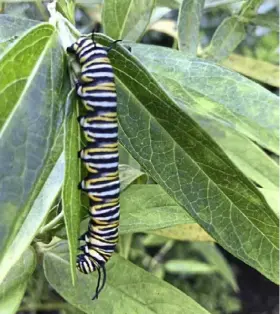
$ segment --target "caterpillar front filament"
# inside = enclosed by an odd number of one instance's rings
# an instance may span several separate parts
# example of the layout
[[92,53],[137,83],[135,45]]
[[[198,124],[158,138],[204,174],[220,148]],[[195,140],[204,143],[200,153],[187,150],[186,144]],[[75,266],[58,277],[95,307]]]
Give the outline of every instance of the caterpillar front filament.
[[[80,182],[79,188],[87,193],[89,198],[89,220],[88,231],[79,239],[85,241],[84,245],[79,248],[83,253],[78,255],[76,264],[78,269],[83,273],[87,274],[98,270],[98,282],[93,299],[97,298],[105,284],[106,278],[105,263],[108,261],[115,249],[118,238],[119,216],[119,201],[120,185],[118,167],[119,160],[118,147],[117,102],[113,70],[108,57],[108,48],[101,46],[88,37],[82,36],[71,46],[67,50],[68,53],[74,54],[81,67],[81,75],[79,81],[76,82],[76,87],[77,93],[82,103],[86,109],[86,115],[78,117],[78,121],[84,133],[87,143],[86,147],[81,150],[78,154],[88,170],[88,176]],[[101,284],[101,270],[103,273],[103,281]]]

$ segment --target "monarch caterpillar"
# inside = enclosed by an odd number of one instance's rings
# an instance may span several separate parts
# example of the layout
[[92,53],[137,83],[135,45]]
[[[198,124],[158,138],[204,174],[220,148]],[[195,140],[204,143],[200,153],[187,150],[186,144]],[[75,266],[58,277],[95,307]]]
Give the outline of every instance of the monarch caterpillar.
[[[106,283],[106,275],[105,264],[114,252],[118,238],[119,216],[119,200],[120,186],[118,166],[119,161],[118,146],[117,101],[113,70],[108,57],[108,52],[112,46],[108,48],[96,43],[93,39],[83,36],[82,35],[74,44],[67,48],[67,52],[75,55],[81,67],[81,73],[79,81],[76,82],[76,90],[79,97],[86,109],[86,115],[78,117],[78,121],[84,133],[87,143],[86,147],[81,150],[78,155],[86,166],[88,173],[87,177],[82,180],[78,187],[87,193],[89,198],[89,214],[90,218],[88,226],[88,231],[81,236],[79,240],[83,240],[86,244],[78,248],[83,252],[77,256],[76,266],[80,272],[87,274],[98,270],[98,280],[95,294],[92,299],[96,299]],[[103,279],[101,285],[101,270],[103,273]]]

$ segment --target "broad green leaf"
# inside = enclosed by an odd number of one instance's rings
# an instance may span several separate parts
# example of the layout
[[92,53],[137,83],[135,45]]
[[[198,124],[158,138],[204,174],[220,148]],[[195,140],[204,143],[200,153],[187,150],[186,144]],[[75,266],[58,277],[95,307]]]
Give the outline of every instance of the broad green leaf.
[[153,184],[151,185],[145,185],[135,184],[137,185],[132,185],[125,191],[121,195],[120,201],[121,207],[120,230],[121,233],[142,232],[167,227],[173,225],[184,223],[194,223],[193,219],[163,190],[161,186]]
[[274,153],[279,154],[279,98],[266,89],[238,74],[228,70],[211,62],[196,58],[189,59],[183,54],[177,51],[167,48],[137,44],[131,44],[133,54],[153,73],[169,94],[180,105],[185,106],[189,112],[193,111],[203,116],[203,115],[213,119],[213,123],[217,121],[225,125],[236,130]]
[[[133,184],[121,193],[120,200],[121,209],[120,210],[120,234],[123,234],[139,232],[147,232],[153,230],[184,223],[185,224],[194,224],[194,221],[183,208],[176,203],[159,185],[153,184]],[[88,229],[88,215],[86,214],[86,218],[82,221],[80,229],[80,235]],[[64,227],[62,227],[55,232],[56,236],[66,239],[66,231]],[[203,239],[206,239],[206,232],[202,232]],[[196,226],[197,230],[201,231],[201,227]],[[187,236],[185,232],[183,236]]]
[[12,314],[16,313],[18,308],[20,304],[26,288],[28,280],[35,268],[36,263],[36,259],[34,251],[29,247],[23,254],[20,261],[15,264],[11,269],[0,286],[0,314]]
[[200,253],[201,255],[208,263],[213,265],[216,269],[231,285],[234,290],[235,291],[239,291],[238,286],[233,273],[232,269],[226,260],[215,245],[211,243],[192,243],[190,248],[194,249]]
[[[224,6],[230,4],[242,2],[241,0],[205,0],[205,8],[213,8],[220,6]],[[183,0],[157,0],[157,5],[169,7],[173,9],[175,9],[179,8]]]
[[[186,93],[193,92],[190,88],[190,84],[183,79],[172,80],[167,77],[166,72],[170,73],[165,65],[162,69],[159,67],[154,67],[152,61],[147,58],[146,65],[153,71],[173,98],[183,103],[183,107],[215,140],[224,150],[234,163],[251,179],[263,187],[275,189],[279,185],[278,178],[279,167],[260,148],[247,138],[238,133],[241,127],[245,126],[246,120],[241,125],[239,116],[232,117],[232,113],[225,108],[219,108],[218,103],[211,113],[211,108],[207,108],[206,103],[203,109],[200,107],[201,97],[192,97],[194,101],[197,100],[197,104],[186,101]],[[228,123],[235,123],[235,127],[239,123],[237,130],[230,128],[219,121],[228,119]],[[278,116],[273,116],[273,110],[269,113],[270,119],[270,123],[274,118],[275,122],[275,132],[278,127],[276,123],[278,122]],[[174,70],[175,76],[180,69],[184,69],[181,64]],[[229,102],[228,106],[231,110],[230,105],[236,112],[240,103],[236,103],[236,110]],[[254,116],[248,117],[252,120],[256,118],[260,120],[261,117],[256,113],[255,118]],[[255,137],[258,136],[259,129],[255,128]],[[269,126],[267,126],[266,135],[269,138]],[[255,103],[251,102],[252,109],[257,107]],[[244,113],[248,116],[251,112],[246,107],[247,112]],[[275,100],[274,110],[279,110],[276,106]],[[259,111],[264,102],[260,102]],[[189,68],[188,63],[186,65],[186,72]],[[201,62],[202,70],[204,70],[203,62]],[[278,146],[275,140],[275,147],[277,150]],[[145,56],[140,59],[145,62]],[[173,60],[170,55],[169,60]],[[180,86],[184,84],[184,89]],[[235,103],[235,98],[231,100]],[[240,81],[236,83],[242,84]],[[263,141],[266,139],[263,136]],[[183,61],[178,58],[178,60]],[[248,123],[246,127],[248,128]],[[246,96],[250,97],[251,95]]]
[[9,0],[5,1],[1,1],[0,3],[4,2],[3,13],[13,16],[22,18],[31,19],[39,21],[47,21],[49,16],[48,17],[46,6],[41,2],[43,1],[32,0],[33,4],[32,7],[30,4],[28,0]]
[[276,189],[279,185],[279,167],[262,149],[249,139],[240,134],[233,129],[226,127],[224,124],[215,122],[211,119],[207,119],[207,117],[202,115],[197,115],[190,112],[192,116],[215,140],[223,149],[230,158],[244,174],[260,186],[271,189]]
[[14,314],[18,313],[18,310],[21,303],[26,290],[27,285],[27,281],[22,283],[12,289],[14,290],[9,292],[11,293],[5,295],[4,297],[0,296],[0,314]]
[[173,259],[175,260],[170,260],[165,263],[164,267],[166,272],[174,274],[195,275],[211,274],[212,273],[217,271],[216,267],[213,266],[196,260],[177,260]]
[[215,61],[220,61],[224,59],[230,55],[244,38],[246,34],[244,24],[238,16],[232,16],[223,20],[223,21],[219,26],[215,32],[209,46],[205,51],[206,57]]
[[105,0],[103,8],[102,20],[105,34],[115,39],[124,39],[133,41],[137,41],[141,36],[144,32],[149,22],[154,6],[155,0]]
[[[272,86],[279,87],[279,66],[260,60],[251,58],[236,54],[232,54],[226,59],[221,61],[221,65],[238,72],[246,76],[258,81]],[[170,20],[163,20],[151,25],[150,29],[155,31],[162,32],[172,37],[176,40],[177,38],[177,32],[175,28],[176,25],[174,21]],[[266,50],[270,51],[269,55],[272,56],[268,58],[274,58],[273,55],[277,53],[272,48],[272,50],[267,47],[262,47],[266,57],[267,53]],[[202,54],[199,50],[197,54]],[[263,59],[262,55],[259,59]],[[258,44],[261,45],[261,43]]]
[[178,20],[178,41],[179,49],[183,52],[192,56],[196,56],[198,44],[199,44],[199,34],[200,20],[202,16],[205,0],[183,0],[180,8]]
[[278,66],[264,61],[251,58],[240,55],[235,54],[231,54],[228,58],[222,61],[222,65],[228,68],[254,79],[266,84],[277,87],[280,87],[279,76],[280,75]]
[[152,231],[150,231],[154,234],[166,237],[171,239],[183,241],[214,241],[212,237],[206,232],[197,224],[193,224],[189,223],[190,224],[183,224],[156,230]]
[[68,302],[86,313],[92,314],[94,313],[115,314],[132,313],[147,314],[154,313],[166,314],[175,313],[186,314],[194,313],[196,314],[209,313],[198,304],[186,295],[169,284],[152,275],[116,254],[111,258],[107,265],[107,279],[105,287],[97,301],[93,302],[91,299],[97,282],[97,273],[86,275],[79,273],[77,275],[77,283],[75,287],[72,286],[70,278],[69,263],[67,260],[67,251],[65,254],[65,246],[62,244],[51,251],[47,252],[44,256],[44,267],[46,278],[53,288]]
[[36,21],[12,16],[5,14],[1,14],[0,17],[0,53],[2,53],[5,48],[11,43],[19,36],[27,30],[32,27],[40,23],[40,22]]
[[21,260],[21,257],[24,251],[26,250],[38,231],[39,228],[42,224],[46,218],[49,210],[54,200],[58,194],[61,188],[64,177],[64,159],[62,155],[58,160],[51,172],[39,194],[32,206],[28,214],[16,236],[14,240],[7,250],[0,264],[0,283],[2,281],[11,268],[16,262]]
[[2,195],[0,202],[0,228],[1,232],[0,243],[0,259],[4,259],[7,249],[14,240],[44,184],[62,151],[62,147],[57,143],[62,126],[63,110],[68,84],[65,75],[65,61],[63,53],[59,45],[57,35],[53,27],[48,24],[42,24],[33,28],[17,40],[6,52],[0,60],[0,67],[2,78],[0,82],[0,180],[0,188]]
[[206,0],[205,3],[205,7],[208,8],[215,8],[221,6],[225,6],[226,8],[230,8],[231,5],[240,6],[242,5],[243,1],[244,0]]
[[73,284],[75,283],[76,275],[77,240],[79,236],[81,199],[81,191],[77,188],[78,184],[81,180],[81,162],[76,153],[80,150],[80,127],[77,121],[77,117],[79,116],[79,105],[74,88],[69,94],[67,100],[67,106],[64,129],[64,144],[65,166],[65,178],[62,191],[62,204],[64,212],[64,216],[69,246],[71,271]]
[[[160,185],[221,245],[233,254],[261,272],[273,281],[278,282],[278,218],[270,208],[261,194],[251,182],[241,173],[213,140],[183,111],[170,98],[157,83],[147,70],[125,49],[119,45],[110,52],[110,59],[115,70],[119,106],[120,142],[156,182]],[[103,36],[97,36],[97,40],[106,45],[110,46],[110,41]],[[164,62],[164,58],[158,57],[159,62]],[[207,82],[204,77],[203,86]]]
[[168,7],[172,9],[176,9],[179,8],[182,2],[182,0],[157,0],[156,2],[157,6],[161,6]]
[[142,183],[146,183],[148,178],[147,179],[147,175],[143,172],[128,165],[124,164],[120,164],[119,167],[120,179],[121,191],[123,191],[133,183],[139,181]]
[[270,28],[273,31],[279,32],[279,18],[278,14],[273,12],[274,13],[259,14],[250,19],[250,22],[255,23],[253,24],[259,25]]
[[[194,220],[187,214],[185,210],[181,207],[164,191],[160,185],[152,184],[134,184],[121,193],[120,200],[121,209],[120,210],[120,234],[123,234],[139,232],[145,232],[183,223],[188,224],[194,224]],[[88,218],[81,223],[81,233],[86,232],[88,225]],[[60,232],[58,236],[66,237]],[[201,227],[197,227],[200,231],[201,231]],[[205,232],[203,232],[204,238],[205,240]]]

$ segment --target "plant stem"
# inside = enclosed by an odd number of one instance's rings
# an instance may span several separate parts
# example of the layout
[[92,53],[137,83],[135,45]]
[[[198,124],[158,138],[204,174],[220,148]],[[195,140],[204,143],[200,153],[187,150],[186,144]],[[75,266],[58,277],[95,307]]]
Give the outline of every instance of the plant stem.
[[64,213],[62,210],[57,216],[46,225],[41,228],[39,232],[39,234],[42,234],[47,232],[57,225],[60,220],[62,220],[64,215]]
[[41,0],[35,0],[35,3],[40,13],[45,21],[47,21],[49,17],[46,11],[46,9],[43,4]]
[[151,258],[149,269],[151,272],[157,264],[161,263],[164,257],[173,246],[174,244],[174,240],[168,240],[164,245],[152,259]]

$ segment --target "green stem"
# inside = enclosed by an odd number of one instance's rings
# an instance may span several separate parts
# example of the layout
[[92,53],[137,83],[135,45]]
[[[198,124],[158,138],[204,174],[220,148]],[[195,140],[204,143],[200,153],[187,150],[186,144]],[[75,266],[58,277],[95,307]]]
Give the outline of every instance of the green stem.
[[47,21],[49,17],[44,6],[45,5],[43,5],[41,0],[35,0],[35,3],[40,13],[45,21]]
[[46,225],[41,228],[39,232],[39,234],[43,234],[48,232],[48,231],[52,229],[62,220],[64,215],[63,211],[61,211],[57,216]]
[[151,260],[150,265],[150,271],[151,271],[155,268],[157,264],[161,263],[164,257],[173,246],[174,244],[174,240],[168,240],[164,245],[158,252]]

